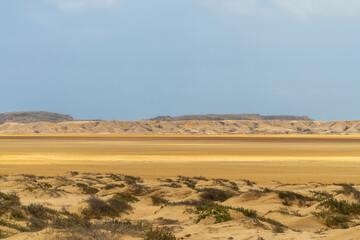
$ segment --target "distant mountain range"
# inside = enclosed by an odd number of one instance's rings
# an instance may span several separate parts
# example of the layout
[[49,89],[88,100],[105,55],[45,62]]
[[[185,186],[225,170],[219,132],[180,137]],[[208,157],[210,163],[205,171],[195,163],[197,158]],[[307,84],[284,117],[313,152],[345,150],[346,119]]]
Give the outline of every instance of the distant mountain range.
[[61,114],[42,111],[32,111],[28,112],[15,112],[1,113],[0,116],[0,124],[9,123],[7,122],[22,123],[46,122],[56,123],[68,121],[74,121],[73,117],[66,115]]
[[257,114],[221,114],[223,115],[215,114],[208,114],[206,115],[186,115],[174,117],[166,116],[159,116],[155,118],[150,119],[148,120],[167,121],[177,121],[200,120],[217,121],[230,120],[282,120],[303,121],[314,121],[307,116],[302,116],[280,115],[273,115],[265,116]]
[[0,114],[0,134],[107,134],[220,134],[322,134],[360,134],[360,121],[334,121],[330,122],[312,121],[308,116],[290,116],[286,115],[274,116],[264,116],[257,114],[231,114],[219,115],[215,114],[201,115],[191,115],[175,117],[163,116],[157,117],[149,120],[135,121],[112,121],[90,120],[74,120],[74,118],[68,115],[46,112],[12,112]]

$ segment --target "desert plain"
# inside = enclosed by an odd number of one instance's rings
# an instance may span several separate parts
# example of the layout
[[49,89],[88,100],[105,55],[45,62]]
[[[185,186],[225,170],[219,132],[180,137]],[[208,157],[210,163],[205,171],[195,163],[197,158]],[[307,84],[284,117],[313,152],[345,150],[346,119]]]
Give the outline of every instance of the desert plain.
[[360,191],[360,135],[111,135],[89,134],[77,135],[0,135],[0,174],[1,202],[5,208],[1,213],[0,228],[2,237],[12,239],[176,239],[225,239],[360,239]]

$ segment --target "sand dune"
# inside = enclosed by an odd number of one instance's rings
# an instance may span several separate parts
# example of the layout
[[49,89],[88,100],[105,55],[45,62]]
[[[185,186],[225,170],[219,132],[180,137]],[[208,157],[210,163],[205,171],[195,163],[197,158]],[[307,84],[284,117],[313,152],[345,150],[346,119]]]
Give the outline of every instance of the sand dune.
[[[345,194],[358,203],[359,186],[308,183],[299,185],[260,184],[246,180],[209,179],[202,177],[187,177],[183,176],[153,180],[144,180],[134,177],[116,174],[88,174],[73,172],[56,177],[49,177],[30,175],[1,176],[0,185],[3,192],[0,196],[2,202],[14,193],[19,197],[20,203],[12,201],[3,208],[0,220],[0,231],[2,235],[14,240],[37,239],[66,239],[77,236],[77,239],[101,239],[128,239],[142,239],[152,229],[160,228],[167,229],[179,239],[309,239],[360,239],[358,213],[351,213],[345,224],[348,229],[344,229],[336,222],[329,222],[328,217],[337,210],[333,209],[322,216],[316,214],[328,209],[321,204],[332,198],[337,199]],[[113,199],[118,199],[117,206],[129,206],[125,209],[117,207],[119,212],[115,214],[103,206],[99,213],[97,204],[111,206]],[[71,221],[71,225],[62,225],[67,221]],[[121,201],[128,202],[124,205],[119,205]],[[83,221],[91,221],[85,226]],[[112,224],[112,228],[107,228],[107,224]],[[89,197],[93,195],[99,200]],[[278,190],[285,187],[286,191]]]

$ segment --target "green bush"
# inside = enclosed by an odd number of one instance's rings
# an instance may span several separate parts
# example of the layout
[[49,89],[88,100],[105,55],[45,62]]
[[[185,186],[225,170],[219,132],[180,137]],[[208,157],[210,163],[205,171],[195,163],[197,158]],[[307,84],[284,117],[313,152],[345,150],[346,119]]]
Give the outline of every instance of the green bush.
[[326,200],[319,205],[328,208],[330,212],[337,213],[344,215],[359,215],[360,213],[360,203],[350,203],[344,200],[337,200],[333,198],[328,198],[330,199]]
[[98,193],[99,191],[98,189],[91,187],[83,183],[79,183],[75,184],[81,189],[83,194],[88,194],[90,195]]
[[114,198],[128,202],[133,203],[138,202],[139,200],[139,199],[132,195],[128,193],[117,193],[112,197]]
[[222,202],[234,196],[235,195],[231,192],[213,188],[206,188],[199,191],[202,192],[200,196],[201,199],[211,201],[218,201]]
[[15,194],[11,193],[12,194],[7,194],[0,192],[0,209],[9,209],[11,207],[16,206],[20,206],[20,201],[19,197]]
[[113,189],[114,188],[118,188],[116,187],[121,188],[125,187],[125,185],[123,184],[108,184],[106,185],[105,185],[104,189],[107,190]]
[[155,228],[157,229],[153,229],[146,232],[144,240],[176,240],[176,238],[172,232],[166,229],[162,228]]
[[91,224],[87,218],[84,218],[76,214],[70,214],[67,218],[59,217],[55,217],[52,222],[52,224],[51,226],[56,229],[66,229],[75,227],[79,227],[88,228]]
[[204,205],[198,206],[193,209],[187,209],[186,212],[191,213],[197,214],[198,216],[197,220],[196,221],[197,223],[204,219],[208,217],[212,217],[215,218],[215,223],[219,223],[228,221],[232,220],[232,219],[229,212],[229,208],[216,204],[206,204],[208,205]]
[[165,199],[157,195],[153,195],[152,197],[151,195],[151,198],[153,205],[158,205],[167,204],[169,203],[168,200]]
[[106,202],[94,196],[91,196],[87,201],[89,205],[89,208],[83,209],[82,214],[86,217],[91,218],[100,219],[104,216],[114,217],[118,217],[120,213],[124,212],[128,210],[131,210],[132,208],[126,201],[119,199],[115,198],[111,198],[108,202]]
[[30,205],[24,208],[24,210],[30,214],[37,219],[47,219],[51,218],[51,215],[53,215],[57,213],[55,210],[51,209],[50,209],[39,204],[30,204]]

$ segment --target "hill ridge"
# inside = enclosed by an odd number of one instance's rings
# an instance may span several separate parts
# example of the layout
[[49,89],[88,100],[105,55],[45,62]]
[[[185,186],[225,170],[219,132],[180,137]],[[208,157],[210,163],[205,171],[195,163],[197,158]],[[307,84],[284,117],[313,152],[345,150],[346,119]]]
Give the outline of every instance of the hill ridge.
[[20,123],[25,123],[44,122],[48,122],[57,123],[67,121],[71,121],[75,120],[71,116],[62,114],[49,112],[45,111],[20,111],[16,112],[12,112],[0,113],[0,124],[9,123],[7,122]]
[[185,115],[173,117],[169,116],[159,116],[148,120],[172,121],[177,121],[200,120],[213,120],[217,121],[224,120],[295,120],[310,121],[314,121],[308,116],[304,116],[282,115],[270,115],[250,114],[207,114],[203,115]]

